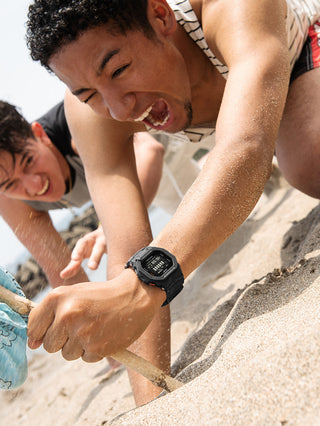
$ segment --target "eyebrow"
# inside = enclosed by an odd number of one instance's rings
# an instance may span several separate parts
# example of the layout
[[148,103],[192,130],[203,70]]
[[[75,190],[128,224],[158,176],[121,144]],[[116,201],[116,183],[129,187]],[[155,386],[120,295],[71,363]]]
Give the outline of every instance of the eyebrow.
[[[25,151],[22,155],[20,161],[20,166],[22,166],[25,160],[30,154],[30,152],[29,151]],[[4,181],[0,182],[0,188],[4,187],[5,186],[9,184],[11,180],[12,180],[10,176],[9,178],[5,179]],[[13,159],[13,167],[15,167],[15,159]]]
[[[97,76],[100,76],[105,67],[112,58],[120,52],[120,49],[116,49],[107,53],[102,59],[98,67],[97,72],[96,71]],[[78,96],[87,91],[91,90],[93,89],[87,88],[80,88],[80,89],[72,91],[72,93],[73,95]]]
[[98,68],[97,75],[100,76],[103,70],[107,64],[113,57],[119,53],[120,49],[115,49],[106,54],[102,59]]

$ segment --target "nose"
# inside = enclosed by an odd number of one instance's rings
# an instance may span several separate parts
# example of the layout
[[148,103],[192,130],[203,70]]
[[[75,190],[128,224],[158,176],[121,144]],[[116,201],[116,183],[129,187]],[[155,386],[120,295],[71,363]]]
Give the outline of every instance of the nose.
[[41,190],[43,186],[41,178],[41,176],[37,174],[25,174],[23,177],[23,183],[25,190],[29,196],[34,196]]
[[133,118],[133,113],[136,103],[136,98],[134,93],[130,93],[122,94],[113,90],[111,94],[109,90],[107,93],[103,91],[102,95],[104,110],[104,115],[106,110],[109,116],[115,120],[120,121],[131,121]]

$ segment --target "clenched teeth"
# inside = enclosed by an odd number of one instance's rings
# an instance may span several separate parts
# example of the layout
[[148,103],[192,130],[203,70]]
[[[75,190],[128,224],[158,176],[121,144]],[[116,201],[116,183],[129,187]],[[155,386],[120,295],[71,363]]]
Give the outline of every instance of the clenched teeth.
[[49,179],[47,178],[45,183],[42,189],[37,193],[36,194],[37,196],[41,196],[42,195],[48,190],[49,184]]
[[159,126],[163,126],[168,122],[169,118],[169,113],[168,113],[163,120],[164,121],[157,121],[153,119],[151,115],[150,115],[148,119],[152,125],[156,127]]

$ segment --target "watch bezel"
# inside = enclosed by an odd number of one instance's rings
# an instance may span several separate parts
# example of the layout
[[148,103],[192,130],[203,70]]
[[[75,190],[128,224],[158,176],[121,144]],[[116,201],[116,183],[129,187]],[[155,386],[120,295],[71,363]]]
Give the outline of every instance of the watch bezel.
[[[135,260],[137,262],[138,262],[140,267],[139,270],[145,275],[146,279],[150,279],[150,282],[160,282],[168,278],[176,268],[177,266],[177,262],[175,258],[169,254],[168,253],[165,249],[159,248],[150,248],[150,250],[146,250],[146,252],[141,254],[138,259],[137,256]],[[154,275],[148,272],[142,264],[149,256],[153,256],[158,252],[159,252],[164,256],[169,259],[173,263],[170,267],[165,273],[160,276]]]
[[[174,255],[169,252],[165,249],[157,247],[148,246],[141,249],[130,258],[124,268],[131,268],[137,275],[139,279],[147,285],[155,286],[166,292],[167,297],[165,301],[161,306],[165,306],[171,302],[183,289],[184,277],[182,271],[178,262]],[[156,254],[159,252],[172,262],[171,267],[161,276],[153,275],[144,269],[141,262],[145,262],[148,257]]]

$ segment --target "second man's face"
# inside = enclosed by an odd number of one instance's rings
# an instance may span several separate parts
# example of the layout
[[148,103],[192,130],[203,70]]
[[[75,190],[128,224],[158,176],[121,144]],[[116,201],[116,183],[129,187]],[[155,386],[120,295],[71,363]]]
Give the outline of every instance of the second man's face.
[[51,148],[41,142],[30,139],[27,151],[23,154],[16,154],[13,161],[12,155],[5,151],[0,153],[0,192],[10,198],[51,202],[60,200],[66,190],[65,177],[61,165]]

